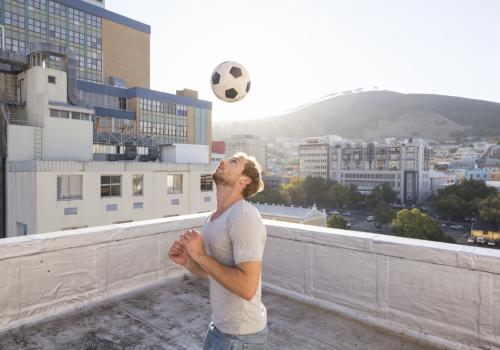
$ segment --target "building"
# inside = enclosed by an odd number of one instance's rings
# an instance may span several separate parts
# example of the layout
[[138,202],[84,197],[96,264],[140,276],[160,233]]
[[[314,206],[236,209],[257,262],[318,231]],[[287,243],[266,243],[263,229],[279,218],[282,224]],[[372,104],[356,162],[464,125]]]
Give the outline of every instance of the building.
[[342,140],[341,136],[333,135],[327,135],[329,136],[305,138],[299,148],[299,176],[303,178],[308,176],[321,177],[326,179],[330,179],[330,168],[329,166],[330,162],[331,146],[334,142],[338,142]]
[[222,160],[226,158],[225,143],[224,141],[212,141],[211,156],[211,162],[214,163],[218,163]]
[[397,193],[401,203],[408,206],[415,205],[426,199],[431,194],[429,175],[429,160],[430,150],[423,139],[409,139],[404,141],[390,141],[390,143],[360,142],[343,141],[333,144],[331,154],[330,178],[346,186],[355,185],[361,193],[369,194],[374,187],[386,183]]
[[388,139],[385,143],[366,142],[359,140],[349,140],[333,136],[307,138],[299,148],[300,166],[300,177],[312,176],[321,177],[339,182],[346,186],[355,185],[362,194],[369,194],[375,186],[387,183],[396,191],[402,204],[409,205],[418,204],[431,194],[429,175],[429,160],[430,150],[423,139],[410,139],[403,141],[399,141]]
[[[102,186],[112,178],[127,180],[130,166],[114,168],[117,162],[146,162],[140,166],[145,186],[157,167],[153,162],[183,163],[194,162],[208,164],[210,160],[211,126],[211,102],[198,99],[196,91],[185,89],[172,94],[150,89],[150,26],[107,10],[103,1],[59,0],[30,0],[24,2],[5,0],[0,7],[4,38],[0,52],[0,125],[2,136],[0,147],[2,158],[0,176],[0,237],[8,234],[44,232],[82,226],[82,220],[76,218],[86,212],[77,205],[57,204],[58,211],[73,218],[53,218],[58,226],[43,227],[38,218],[51,217],[41,215],[45,209],[40,204],[60,197],[42,188],[53,189],[57,181],[73,186],[81,192],[82,199],[72,199],[91,207],[101,207],[103,197],[95,202],[88,202],[99,190],[90,179],[93,175]],[[177,170],[188,186],[203,187],[201,178],[212,169],[187,167]],[[191,207],[183,204],[189,196],[180,201],[175,207],[167,211],[160,209],[166,215],[201,211],[211,206],[202,201],[207,196],[193,189],[189,195],[200,194],[200,206]],[[87,225],[106,224],[124,220],[124,211],[117,221],[109,216],[107,221],[102,221],[95,215],[95,222],[87,216]],[[29,226],[20,209],[23,205],[33,208]],[[152,218],[159,214],[152,206],[142,218]],[[120,186],[119,197],[131,186],[121,181]],[[66,175],[78,180],[58,180]],[[129,205],[117,205],[118,211],[125,209]],[[143,205],[150,200],[156,203],[156,199],[145,198]],[[105,169],[116,169],[105,175]],[[97,169],[88,173],[86,169]],[[168,167],[161,170],[169,172]]]
[[254,203],[253,205],[259,210],[259,212],[264,219],[276,220],[307,225],[326,227],[326,220],[327,216],[325,211],[319,211],[315,205],[311,208],[307,208],[279,205]]
[[471,236],[477,238],[482,237],[487,240],[492,241],[500,241],[500,228],[498,223],[488,223],[480,220],[474,222],[471,228]]
[[251,156],[254,156],[261,166],[262,170],[266,170],[266,144],[265,140],[257,136],[251,135],[232,135],[229,139],[225,140],[225,148],[226,156],[229,157],[239,152],[243,152]]
[[211,167],[206,165],[186,164],[169,164],[160,162],[58,161],[33,161],[9,162],[9,170],[7,200],[8,211],[7,224],[7,236],[12,236],[59,231],[78,228],[152,219],[213,210],[216,202],[215,191],[211,175]]
[[430,189],[431,193],[435,193],[439,190],[451,185],[455,184],[457,182],[456,177],[454,173],[442,172],[437,171],[433,170],[430,170],[429,173]]

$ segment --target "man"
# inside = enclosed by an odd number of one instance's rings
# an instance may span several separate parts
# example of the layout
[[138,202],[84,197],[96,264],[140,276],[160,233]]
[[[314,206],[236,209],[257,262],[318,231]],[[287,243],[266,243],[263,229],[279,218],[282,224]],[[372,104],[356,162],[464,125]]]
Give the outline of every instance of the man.
[[266,231],[258,210],[245,200],[263,189],[260,166],[254,158],[240,152],[231,158],[221,161],[212,176],[217,188],[217,209],[206,221],[203,227],[203,237],[196,229],[183,233],[178,241],[174,242],[169,252],[169,256],[174,262],[183,266],[197,276],[208,278],[210,283],[210,299],[212,311],[212,321],[204,339],[203,350],[247,349],[266,349],[268,331],[266,309],[261,302],[261,277],[262,259],[266,236]]

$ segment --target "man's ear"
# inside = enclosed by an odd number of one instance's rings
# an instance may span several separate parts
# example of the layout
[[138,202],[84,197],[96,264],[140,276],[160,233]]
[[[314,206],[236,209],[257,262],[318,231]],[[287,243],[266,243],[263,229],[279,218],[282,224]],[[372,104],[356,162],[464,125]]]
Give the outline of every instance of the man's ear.
[[245,175],[240,177],[239,182],[242,185],[247,185],[251,183],[251,179],[247,176],[246,177]]

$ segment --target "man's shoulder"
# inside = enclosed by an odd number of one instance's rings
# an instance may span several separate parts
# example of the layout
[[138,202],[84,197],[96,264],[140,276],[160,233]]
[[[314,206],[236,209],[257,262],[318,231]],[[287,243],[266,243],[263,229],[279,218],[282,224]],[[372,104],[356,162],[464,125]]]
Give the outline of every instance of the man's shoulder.
[[235,209],[232,214],[230,218],[231,221],[242,221],[240,220],[249,221],[262,221],[262,219],[258,210],[258,209],[249,202],[245,200],[241,200],[241,201]]

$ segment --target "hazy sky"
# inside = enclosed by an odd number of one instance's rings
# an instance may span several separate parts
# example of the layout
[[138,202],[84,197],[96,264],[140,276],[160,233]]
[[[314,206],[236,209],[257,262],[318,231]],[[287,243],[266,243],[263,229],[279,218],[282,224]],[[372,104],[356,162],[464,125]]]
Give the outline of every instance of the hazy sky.
[[[151,88],[172,93],[185,87],[198,90],[200,99],[213,101],[214,121],[257,118],[274,115],[333,92],[361,88],[371,89],[376,86],[382,89],[404,92],[445,94],[500,102],[500,0],[286,0],[253,0],[249,1],[205,0],[106,0],[107,9],[151,25]],[[242,63],[248,70],[252,79],[252,89],[243,101],[229,104],[219,101],[213,94],[210,87],[210,74],[217,64],[228,59]]]

